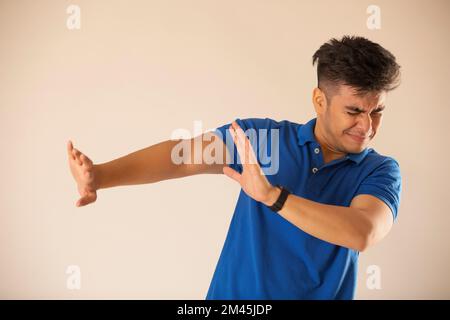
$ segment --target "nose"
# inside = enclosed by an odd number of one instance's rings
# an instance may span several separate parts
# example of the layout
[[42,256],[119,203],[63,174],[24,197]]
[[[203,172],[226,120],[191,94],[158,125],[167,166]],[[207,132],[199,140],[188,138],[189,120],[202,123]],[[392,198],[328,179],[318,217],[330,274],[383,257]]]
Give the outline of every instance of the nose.
[[372,133],[372,119],[370,115],[360,114],[360,116],[358,120],[358,126],[357,124],[358,131],[361,136],[363,135],[366,136],[366,137],[371,135]]

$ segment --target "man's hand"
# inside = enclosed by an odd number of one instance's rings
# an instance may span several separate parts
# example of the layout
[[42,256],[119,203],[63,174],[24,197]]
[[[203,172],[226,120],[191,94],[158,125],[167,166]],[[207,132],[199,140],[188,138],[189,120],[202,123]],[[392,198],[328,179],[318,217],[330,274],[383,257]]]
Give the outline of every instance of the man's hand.
[[242,175],[226,165],[223,169],[224,174],[236,181],[240,184],[245,193],[255,200],[263,203],[268,206],[272,205],[276,200],[281,191],[276,187],[272,186],[265,176],[258,162],[253,149],[249,141],[244,132],[234,120],[229,129],[230,132],[240,157],[243,168]]
[[98,185],[96,181],[96,176],[94,172],[94,166],[92,161],[85,155],[78,150],[74,148],[71,141],[68,141],[67,145],[67,149],[69,165],[72,175],[75,180],[77,184],[78,191],[81,197],[76,203],[77,207],[83,206],[96,201],[97,197],[97,193]]

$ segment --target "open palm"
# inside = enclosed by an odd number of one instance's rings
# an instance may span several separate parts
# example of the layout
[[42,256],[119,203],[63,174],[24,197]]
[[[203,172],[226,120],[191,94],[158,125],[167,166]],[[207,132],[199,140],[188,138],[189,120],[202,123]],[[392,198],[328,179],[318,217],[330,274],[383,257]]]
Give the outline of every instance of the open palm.
[[238,152],[242,163],[243,169],[241,174],[226,165],[223,170],[224,174],[236,181],[240,184],[245,193],[255,200],[262,202],[266,201],[270,192],[272,191],[273,187],[267,179],[262,170],[257,160],[256,156],[248,138],[246,137],[244,132],[234,120],[229,129]]
[[96,201],[97,197],[97,190],[96,177],[94,173],[94,169],[93,162],[85,155],[75,148],[73,146],[72,142],[68,140],[67,147],[68,159],[70,170],[74,179],[77,184],[77,188],[80,195],[80,199],[76,202],[76,206],[80,207]]

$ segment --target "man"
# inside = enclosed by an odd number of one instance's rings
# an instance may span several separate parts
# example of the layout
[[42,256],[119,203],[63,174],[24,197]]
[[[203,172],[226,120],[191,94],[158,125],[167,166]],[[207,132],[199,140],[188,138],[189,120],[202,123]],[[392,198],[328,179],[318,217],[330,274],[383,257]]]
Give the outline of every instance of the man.
[[[211,143],[220,144],[217,154],[222,161],[195,163],[192,148],[183,149],[183,159],[191,160],[178,164],[174,163],[172,150],[181,142],[169,140],[100,165],[94,165],[90,159],[68,143],[69,164],[81,196],[76,206],[83,206],[96,200],[98,189],[122,185],[149,183],[203,173],[217,174],[223,173],[237,182],[242,187],[228,233],[207,294],[206,299],[352,299],[355,291],[359,253],[384,238],[390,230],[397,215],[401,191],[401,177],[398,162],[391,157],[381,155],[368,146],[380,128],[387,92],[398,86],[400,68],[392,54],[379,45],[361,37],[345,37],[340,40],[333,39],[321,46],[313,55],[313,65],[317,64],[318,86],[313,91],[313,104],[318,116],[305,124],[268,119],[239,119],[216,129],[215,133],[208,133],[183,141],[193,147],[200,145],[203,151],[209,148]],[[275,173],[264,174],[267,168],[261,165],[261,155],[270,150],[280,159]],[[251,130],[266,134],[258,137],[260,143],[255,148],[246,135]],[[231,154],[234,161],[227,164]]]

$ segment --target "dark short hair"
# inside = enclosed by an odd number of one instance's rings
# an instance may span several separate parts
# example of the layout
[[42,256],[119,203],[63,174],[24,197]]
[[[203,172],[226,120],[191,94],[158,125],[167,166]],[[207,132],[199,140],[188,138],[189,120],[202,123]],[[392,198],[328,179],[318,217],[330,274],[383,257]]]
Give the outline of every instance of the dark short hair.
[[343,84],[351,86],[361,95],[371,92],[389,91],[395,89],[400,83],[400,66],[397,64],[395,56],[378,44],[362,37],[352,36],[344,36],[340,41],[334,38],[323,44],[313,55],[313,65],[317,64],[317,71],[318,87],[325,91],[331,86]]

